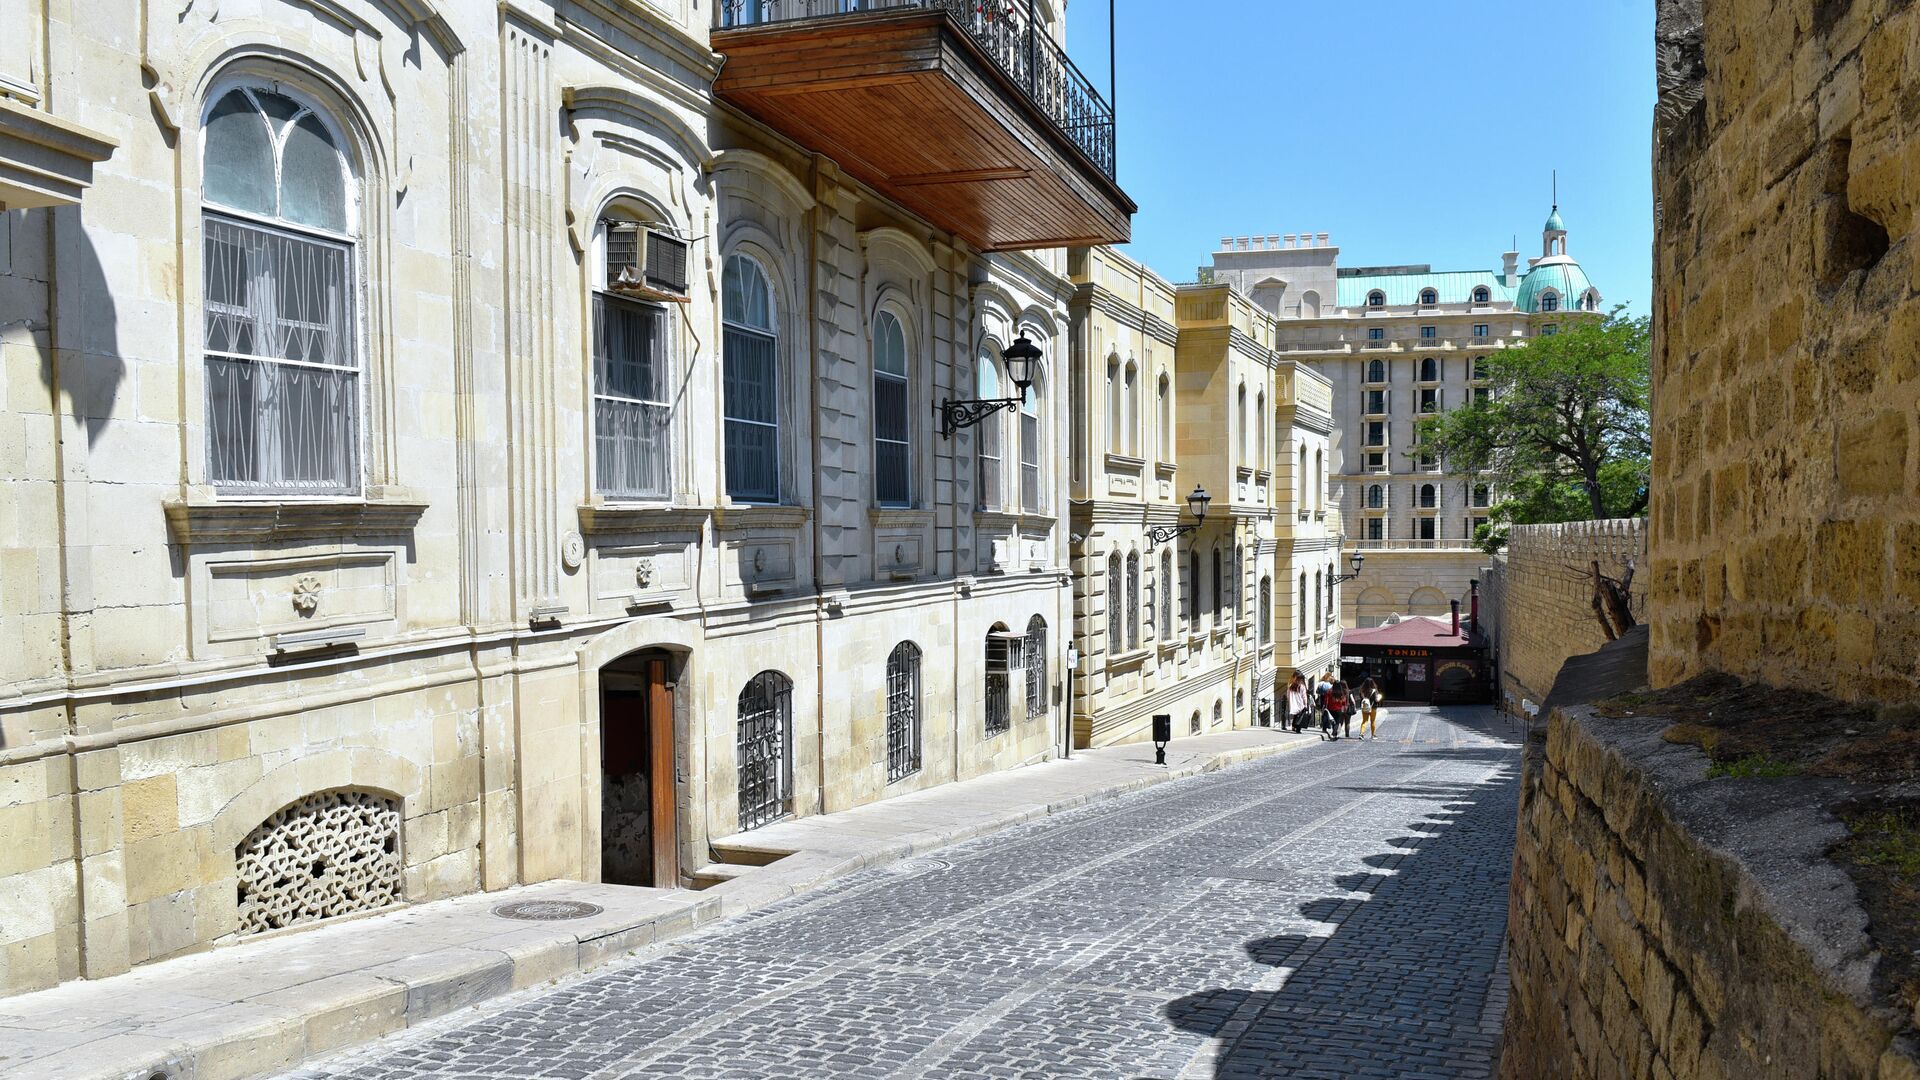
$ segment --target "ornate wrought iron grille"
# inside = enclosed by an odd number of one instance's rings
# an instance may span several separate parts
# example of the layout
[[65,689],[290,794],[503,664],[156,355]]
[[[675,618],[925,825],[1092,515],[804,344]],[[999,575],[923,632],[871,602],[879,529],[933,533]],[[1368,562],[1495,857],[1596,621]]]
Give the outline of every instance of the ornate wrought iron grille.
[[1012,664],[1012,651],[1010,639],[991,633],[986,640],[985,686],[985,733],[989,738],[1010,730],[1010,668]]
[[719,26],[726,28],[906,8],[944,10],[1010,80],[1022,90],[1031,103],[1109,179],[1116,177],[1114,111],[1038,22],[1030,0],[723,0],[715,6]]
[[1035,719],[1043,716],[1048,712],[1049,698],[1047,648],[1047,628],[1043,619],[1036,615],[1028,623],[1024,651],[1026,655],[1026,706],[1028,719]]
[[742,831],[758,828],[787,815],[791,797],[791,680],[777,671],[763,671],[752,678],[740,694],[738,705],[737,762],[739,789],[739,826]]
[[888,660],[887,671],[888,700],[887,729],[888,780],[891,784],[916,773],[922,768],[920,704],[920,650],[911,643],[903,642],[894,649]]
[[1137,650],[1140,646],[1140,567],[1138,553],[1131,553],[1127,560],[1127,595],[1128,649]]

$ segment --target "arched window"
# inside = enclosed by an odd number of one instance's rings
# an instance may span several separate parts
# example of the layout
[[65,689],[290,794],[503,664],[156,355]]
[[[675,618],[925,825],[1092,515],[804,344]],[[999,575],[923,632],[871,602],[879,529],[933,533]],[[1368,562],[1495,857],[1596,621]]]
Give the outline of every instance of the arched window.
[[783,673],[769,670],[761,672],[748,681],[738,698],[737,761],[739,828],[743,831],[762,826],[789,814],[792,795],[791,738],[791,682]]
[[1309,290],[1302,294],[1299,313],[1300,317],[1310,319],[1319,317],[1321,302],[1319,294],[1315,291]]
[[1311,509],[1312,500],[1308,448],[1303,441],[1298,448],[1298,466],[1296,481],[1297,509],[1303,513]]
[[1430,357],[1421,359],[1419,379],[1424,382],[1434,382],[1440,380],[1440,370],[1439,361],[1435,358]]
[[1435,484],[1421,484],[1418,492],[1419,504],[1420,508],[1435,508],[1437,504],[1437,494]]
[[1272,587],[1271,578],[1263,575],[1259,585],[1258,617],[1259,621],[1259,642],[1263,645],[1270,644],[1272,639]]
[[674,243],[616,209],[597,222],[594,253],[604,273],[596,273],[592,305],[593,417],[596,490],[618,500],[664,500],[671,496],[671,360],[672,322],[664,305],[634,296],[628,289],[637,272],[644,278],[641,249]]
[[1223,616],[1225,603],[1223,563],[1221,550],[1217,546],[1211,551],[1212,569],[1212,612],[1216,622]]
[[1030,620],[1027,626],[1023,649],[1026,666],[1026,716],[1030,720],[1045,716],[1049,705],[1049,659],[1046,621],[1036,613]]
[[1580,307],[1582,310],[1591,312],[1598,310],[1599,296],[1596,290],[1589,289],[1582,297]]
[[1489,504],[1490,490],[1487,484],[1474,484],[1471,491],[1472,505],[1476,507],[1487,507]]
[[1312,625],[1317,626],[1324,621],[1324,616],[1322,584],[1323,576],[1321,571],[1316,570],[1314,580],[1314,619]]
[[1485,286],[1476,286],[1472,292],[1472,302],[1476,304],[1485,304],[1490,302],[1491,298],[1490,289]]
[[1116,356],[1109,356],[1107,374],[1108,404],[1108,451],[1120,455],[1126,451],[1123,431],[1125,410],[1120,360]]
[[1217,698],[1213,705],[1212,714],[1212,726],[1216,728],[1220,727],[1224,718],[1224,712],[1223,701]]
[[922,764],[920,650],[912,642],[901,642],[892,650],[887,662],[887,727],[888,783],[896,782],[920,771]]
[[1173,572],[1173,558],[1170,551],[1163,550],[1160,555],[1158,580],[1156,588],[1159,601],[1158,633],[1162,640],[1169,640],[1173,632],[1173,614],[1172,599],[1174,587]]
[[1229,581],[1229,589],[1236,620],[1245,619],[1244,604],[1244,572],[1243,547],[1237,543],[1233,550],[1233,559]]
[[1386,364],[1382,359],[1374,359],[1369,362],[1368,367],[1367,381],[1371,383],[1384,383],[1387,381]]
[[1256,453],[1253,464],[1254,469],[1261,471],[1268,471],[1267,449],[1268,445],[1266,415],[1266,401],[1264,390],[1257,394],[1253,423],[1256,431]]
[[1324,449],[1316,448],[1314,455],[1314,469],[1312,494],[1315,512],[1324,512],[1325,506],[1326,477],[1324,456]]
[[[976,456],[979,478],[979,505],[983,508],[996,510],[1002,508],[1002,471],[1003,440],[1000,411],[996,409],[986,415],[977,426],[976,443]],[[976,363],[976,385],[978,399],[995,400],[1002,397],[997,361],[990,350],[983,348]]]
[[1202,732],[1202,713],[1197,709],[1191,713],[1189,728],[1189,733],[1196,736]]
[[1172,462],[1174,454],[1174,416],[1170,380],[1163,371],[1158,381],[1159,447],[1159,460],[1163,462]]
[[723,270],[723,383],[726,491],[729,497],[748,502],[779,502],[779,451],[780,389],[773,305],[770,285],[762,268],[754,259],[738,253],[727,256]]
[[1377,290],[1372,290],[1367,295],[1367,306],[1376,308],[1385,306],[1386,301],[1384,292]]
[[1109,556],[1106,579],[1107,653],[1110,658],[1124,652],[1124,587],[1122,579],[1122,558],[1117,551]]
[[1036,377],[1029,387],[1019,411],[1019,457],[1021,481],[1021,506],[1028,511],[1040,511],[1044,509],[1044,489],[1041,463],[1043,459],[1041,409],[1044,380]]
[[204,119],[203,242],[203,299],[207,472],[217,488],[253,493],[348,494],[361,489],[361,358],[357,335],[357,186],[342,139],[331,120],[297,99],[260,86],[230,89],[213,104]]
[[1297,632],[1297,636],[1304,637],[1306,633],[1305,623],[1306,624],[1309,600],[1307,573],[1303,570],[1300,575],[1299,588],[1299,615],[1300,625]]
[[1124,380],[1124,393],[1126,410],[1124,420],[1124,452],[1130,455],[1138,454],[1140,425],[1139,406],[1138,368],[1131,359],[1125,367]]
[[876,316],[873,337],[873,408],[875,439],[875,499],[880,506],[904,507],[910,505],[912,496],[911,409],[909,405],[909,360],[906,336],[900,320],[891,312],[883,311]]
[[1544,312],[1554,312],[1559,310],[1559,295],[1549,290],[1541,295],[1539,301],[1539,311]]
[[1326,591],[1326,603],[1325,618],[1328,623],[1332,622],[1336,618],[1335,596],[1336,584],[1334,580],[1334,567],[1330,564],[1326,571],[1325,585]]
[[1138,552],[1129,554],[1127,561],[1127,597],[1128,643],[1129,649],[1138,649],[1140,645],[1140,565]]
[[1368,485],[1366,496],[1366,504],[1369,509],[1384,509],[1384,487],[1379,484]]
[[1201,565],[1199,552],[1189,549],[1187,575],[1182,583],[1185,599],[1186,616],[1190,632],[1197,631],[1199,627],[1199,610],[1201,582]]
[[1431,306],[1438,304],[1438,295],[1436,290],[1431,288],[1425,288],[1420,291],[1419,296],[1419,303],[1424,306]]
[[984,732],[988,739],[1010,730],[1010,697],[1011,671],[1017,666],[1018,658],[1013,641],[1004,624],[995,623],[985,639],[985,653],[983,696],[984,702]]

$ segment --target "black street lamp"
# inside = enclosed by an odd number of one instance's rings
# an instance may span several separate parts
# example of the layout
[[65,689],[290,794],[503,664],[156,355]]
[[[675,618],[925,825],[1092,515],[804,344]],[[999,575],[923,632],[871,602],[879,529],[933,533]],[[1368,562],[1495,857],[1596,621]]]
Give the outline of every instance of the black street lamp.
[[1211,498],[1203,487],[1197,486],[1187,498],[1188,510],[1194,520],[1193,524],[1150,528],[1148,535],[1151,544],[1158,545],[1166,542],[1184,533],[1197,530],[1204,520]]
[[1332,576],[1329,583],[1334,585],[1357,578],[1360,574],[1364,559],[1364,555],[1357,551],[1349,558],[1354,571],[1350,574],[1339,574]]
[[1019,396],[1011,398],[958,400],[944,399],[934,406],[941,419],[942,436],[950,439],[957,430],[976,425],[986,417],[1002,409],[1011,412],[1017,411],[1025,401],[1027,392],[1033,380],[1034,367],[1043,355],[1023,332],[1000,353],[1009,375],[1019,391]]

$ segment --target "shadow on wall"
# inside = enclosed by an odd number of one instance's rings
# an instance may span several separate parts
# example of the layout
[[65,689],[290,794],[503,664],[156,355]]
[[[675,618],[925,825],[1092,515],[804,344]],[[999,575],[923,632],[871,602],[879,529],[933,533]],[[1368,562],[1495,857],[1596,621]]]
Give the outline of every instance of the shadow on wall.
[[[1164,1011],[1175,1027],[1224,1041],[1212,1075],[1220,1080],[1291,1075],[1352,1075],[1363,1067],[1394,1075],[1490,1077],[1498,1050],[1507,984],[1502,963],[1516,806],[1517,755],[1512,747],[1412,754],[1461,764],[1480,760],[1496,768],[1485,782],[1350,788],[1436,802],[1416,834],[1386,841],[1413,851],[1368,855],[1360,861],[1385,873],[1358,872],[1335,878],[1335,884],[1362,895],[1321,898],[1299,906],[1306,918],[1339,924],[1332,936],[1278,935],[1251,939],[1242,946],[1251,959],[1273,967],[1295,969],[1280,990],[1208,989],[1171,1001]],[[1499,738],[1499,728],[1481,729]]]
[[41,353],[40,376],[57,411],[63,407],[77,425],[85,430],[89,447],[97,442],[111,418],[127,370],[119,347],[116,308],[94,240],[82,226],[79,207],[27,211],[48,218],[43,234],[54,249],[46,267],[50,278],[58,274],[58,288],[49,287],[49,298],[55,309],[51,314],[50,346]]

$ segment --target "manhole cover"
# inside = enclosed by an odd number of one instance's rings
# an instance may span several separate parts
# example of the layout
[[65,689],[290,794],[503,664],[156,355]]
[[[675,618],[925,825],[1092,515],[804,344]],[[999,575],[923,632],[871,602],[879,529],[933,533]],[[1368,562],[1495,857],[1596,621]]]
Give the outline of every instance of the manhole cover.
[[585,918],[601,913],[604,909],[600,906],[584,902],[561,900],[532,900],[514,902],[498,905],[491,910],[494,915],[505,918],[532,921],[561,921]]
[[894,865],[896,873],[907,874],[951,869],[951,863],[945,860],[936,858],[917,858],[902,861]]

